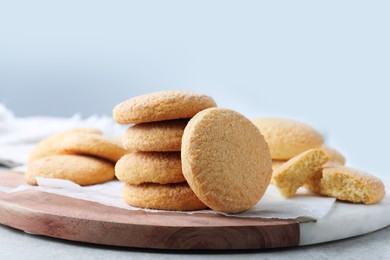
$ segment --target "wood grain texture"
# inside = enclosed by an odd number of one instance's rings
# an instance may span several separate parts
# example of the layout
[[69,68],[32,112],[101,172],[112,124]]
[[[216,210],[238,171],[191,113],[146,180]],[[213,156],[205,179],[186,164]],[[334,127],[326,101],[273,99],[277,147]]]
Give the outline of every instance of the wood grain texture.
[[[98,203],[85,201],[48,193],[28,190],[16,193],[0,193],[0,223],[18,229],[37,234],[64,239],[99,244],[130,247],[166,249],[209,249],[213,250],[226,249],[260,249],[295,246],[299,245],[299,224],[294,221],[286,220],[273,220],[227,217],[214,214],[197,214],[153,213],[141,211],[133,211],[106,206]],[[24,183],[23,176],[12,172],[0,173],[0,186],[15,187]]]

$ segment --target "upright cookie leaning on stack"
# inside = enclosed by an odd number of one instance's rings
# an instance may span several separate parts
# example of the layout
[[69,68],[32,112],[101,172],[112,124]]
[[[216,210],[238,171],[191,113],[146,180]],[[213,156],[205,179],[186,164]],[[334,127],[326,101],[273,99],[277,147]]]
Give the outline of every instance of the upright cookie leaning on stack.
[[220,108],[209,108],[199,113],[191,119],[185,130],[182,141],[182,153],[183,173],[190,186],[201,201],[214,210],[230,213],[239,213],[250,209],[262,198],[269,184],[272,172],[270,151],[264,137],[252,122],[244,116],[232,110]]
[[121,158],[115,166],[115,173],[118,179],[126,183],[123,190],[123,196],[128,204],[136,207],[169,210],[192,210],[203,209],[207,206],[200,201],[185,181],[182,171],[180,155],[182,135],[189,119],[202,110],[216,106],[214,100],[209,96],[183,91],[160,91],[132,98],[117,105],[113,111],[113,117],[119,124],[137,124],[129,127],[122,139],[123,146],[134,152]]

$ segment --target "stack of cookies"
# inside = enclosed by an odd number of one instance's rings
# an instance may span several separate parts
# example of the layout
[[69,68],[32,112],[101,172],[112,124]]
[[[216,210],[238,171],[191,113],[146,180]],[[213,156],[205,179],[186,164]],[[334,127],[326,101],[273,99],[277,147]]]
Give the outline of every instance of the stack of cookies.
[[344,166],[345,162],[345,157],[335,149],[324,145],[323,137],[313,128],[303,123],[293,120],[277,118],[258,118],[252,120],[264,136],[271,152],[273,168],[272,183],[277,186],[282,194],[287,197],[294,197],[299,187],[304,187],[313,192],[332,197],[349,202],[371,204],[378,203],[385,195],[384,185],[378,178],[356,169]]
[[282,194],[287,197],[294,197],[300,187],[304,187],[313,192],[350,202],[370,204],[378,203],[385,195],[383,183],[377,178],[364,172],[344,166],[346,158],[335,149],[324,145],[323,137],[315,129],[298,121],[276,118],[259,118],[251,120],[235,111],[216,107],[214,100],[209,96],[180,91],[163,91],[132,98],[119,104],[114,108],[113,117],[119,124],[135,124],[128,128],[120,142],[115,139],[104,135],[97,129],[82,128],[68,130],[45,139],[35,147],[30,156],[30,162],[25,176],[28,183],[36,185],[38,176],[70,180],[81,185],[90,185],[112,180],[116,175],[119,180],[125,182],[122,195],[128,204],[136,207],[166,210],[197,210],[207,208],[228,213],[238,213],[250,209],[262,198],[270,182],[277,186]]
[[119,180],[125,182],[123,196],[128,204],[136,207],[167,210],[194,210],[207,208],[205,204],[201,202],[191,189],[183,175],[181,157],[181,143],[184,130],[190,118],[202,110],[216,106],[214,100],[209,96],[180,91],[163,91],[132,98],[117,105],[113,111],[113,117],[119,124],[135,124],[128,128],[123,137],[122,143],[124,147],[133,152],[122,157],[115,166],[115,174]]
[[124,155],[128,153],[115,138],[103,135],[100,130],[92,128],[74,128],[53,135],[43,140],[34,148],[30,154],[28,167],[26,171],[25,177],[28,183],[33,185],[37,185],[36,177],[56,178],[69,180],[81,185],[90,185],[105,182],[114,179],[114,164]]

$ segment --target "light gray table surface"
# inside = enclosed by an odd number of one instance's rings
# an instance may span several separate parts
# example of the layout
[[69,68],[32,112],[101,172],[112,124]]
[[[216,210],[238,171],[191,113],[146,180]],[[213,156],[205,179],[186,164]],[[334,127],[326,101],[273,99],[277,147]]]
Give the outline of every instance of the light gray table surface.
[[347,239],[315,245],[290,248],[267,250],[243,251],[178,251],[156,250],[124,248],[107,246],[94,245],[51,238],[27,234],[21,231],[0,225],[0,259],[106,259],[174,259],[179,259],[186,258],[190,259],[207,258],[258,259],[370,259],[390,259],[390,226],[384,229],[364,235]]

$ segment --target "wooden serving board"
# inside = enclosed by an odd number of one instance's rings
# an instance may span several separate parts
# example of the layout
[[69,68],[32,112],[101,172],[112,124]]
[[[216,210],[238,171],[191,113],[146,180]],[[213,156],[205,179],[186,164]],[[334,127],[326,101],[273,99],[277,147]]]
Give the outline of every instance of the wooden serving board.
[[[290,220],[242,218],[229,217],[213,214],[190,214],[164,213],[154,213],[142,211],[133,211],[106,206],[101,204],[48,193],[30,190],[14,193],[0,192],[0,223],[18,229],[31,233],[68,240],[107,245],[143,248],[168,249],[205,249],[209,250],[244,249],[260,249],[298,246],[300,241],[300,228],[297,222]],[[25,183],[23,175],[13,172],[1,172],[0,177],[0,185],[14,188]]]

